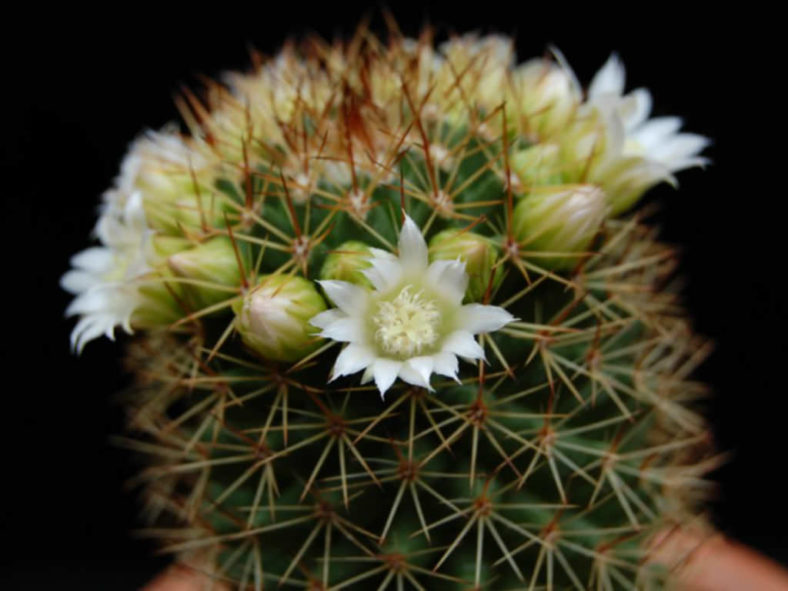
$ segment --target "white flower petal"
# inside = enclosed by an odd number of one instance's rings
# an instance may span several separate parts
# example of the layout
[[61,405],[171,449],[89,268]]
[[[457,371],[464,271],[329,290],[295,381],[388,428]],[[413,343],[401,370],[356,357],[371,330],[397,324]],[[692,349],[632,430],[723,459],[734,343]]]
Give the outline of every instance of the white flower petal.
[[320,333],[320,336],[326,338],[340,342],[353,342],[364,345],[365,341],[362,323],[360,317],[356,316],[346,316],[343,318],[339,318],[326,325]]
[[667,138],[677,133],[683,123],[681,117],[658,117],[649,120],[644,123],[635,130],[632,135],[633,139],[647,151],[663,142]]
[[469,304],[462,307],[459,316],[462,329],[467,331],[472,334],[485,333],[493,332],[498,330],[507,324],[515,320],[515,317],[503,308],[498,306],[485,305],[479,304]]
[[680,133],[665,139],[658,145],[652,147],[649,153],[649,157],[662,162],[672,171],[676,171],[686,166],[680,166],[681,163],[696,156],[711,143],[709,139],[701,135],[688,133]]
[[644,88],[638,88],[630,93],[626,98],[626,113],[622,114],[624,118],[625,124],[628,132],[632,131],[645,122],[651,112],[652,104],[652,98],[650,92]]
[[[671,161],[670,166],[670,171],[676,172],[694,167],[706,167],[711,161],[710,159],[703,157],[694,157],[692,158],[688,158]],[[673,185],[678,186],[678,182],[674,182]]]
[[114,256],[111,250],[105,247],[91,247],[80,252],[71,257],[70,262],[72,266],[87,271],[97,273],[105,272],[112,267]]
[[325,328],[336,321],[347,317],[347,314],[337,309],[330,309],[316,315],[310,319],[310,324],[318,328],[324,329]]
[[114,341],[114,327],[121,325],[127,333],[131,334],[130,318],[136,305],[136,299],[127,286],[118,286],[113,289],[102,286],[98,288],[93,288],[77,296],[68,307],[66,312],[68,316],[79,314],[81,317],[72,331],[70,338],[72,349],[80,353],[88,342],[103,335]]
[[578,100],[582,93],[581,85],[574,71],[571,67],[568,61],[562,52],[555,46],[550,46],[549,48],[560,67],[562,72],[568,79],[572,94],[572,97]]
[[622,152],[626,143],[627,135],[624,122],[616,111],[609,111],[606,117],[606,125],[604,131],[605,144],[607,148],[605,153],[607,157],[613,157],[618,158]]
[[610,94],[620,96],[623,94],[625,83],[625,70],[617,54],[613,53],[602,67],[594,76],[588,90],[589,99],[593,100],[603,95]]
[[365,347],[351,343],[343,349],[337,358],[332,371],[331,381],[343,376],[353,374],[365,368],[374,361],[375,355],[373,351]]
[[636,187],[648,187],[662,181],[675,185],[675,179],[668,168],[663,164],[653,160],[643,159],[639,159],[640,161],[629,166],[629,168],[619,173],[616,183],[617,188],[629,186]]
[[397,377],[402,366],[402,362],[385,358],[378,358],[373,362],[372,369],[375,383],[382,397],[391,386]]
[[390,252],[389,251],[374,247],[370,247],[369,249],[373,257],[375,258],[393,261],[397,261],[398,260],[397,256]]
[[362,376],[361,380],[361,384],[363,385],[367,384],[373,380],[374,376],[374,370],[373,365],[369,365],[365,370]]
[[484,359],[485,357],[483,348],[478,343],[471,333],[466,330],[457,330],[449,335],[444,341],[442,345],[442,352],[451,353],[467,359]]
[[413,358],[407,360],[400,370],[399,374],[400,378],[409,383],[414,385],[432,390],[429,381],[434,365],[434,361],[432,356],[422,356]]
[[366,307],[367,298],[368,294],[367,290],[350,282],[333,280],[318,281],[318,282],[332,302],[341,310],[349,314],[357,314]]
[[64,274],[60,280],[60,287],[71,294],[79,294],[98,284],[95,274],[79,270],[73,269]]
[[410,217],[406,215],[399,237],[398,245],[399,253],[399,259],[403,267],[409,272],[417,272],[427,268],[428,262],[428,248],[420,229]]
[[461,303],[467,290],[469,279],[468,275],[465,270],[465,263],[458,260],[436,260],[431,263],[427,270],[427,278],[428,284],[440,293],[452,303],[457,305]]
[[457,375],[459,369],[458,358],[452,353],[442,351],[432,356],[434,364],[434,372],[440,375],[452,378],[459,383],[460,381]]
[[95,316],[85,316],[80,319],[70,335],[70,342],[72,350],[81,354],[85,346],[88,342],[97,338],[104,334],[114,341],[114,325],[108,324],[105,319]]
[[377,255],[368,259],[371,266],[361,271],[372,284],[377,291],[384,292],[397,285],[400,281],[402,274],[402,267],[398,259],[394,258],[378,257]]
[[147,225],[143,201],[143,197],[141,191],[135,191],[129,196],[124,209],[124,218],[127,224],[142,235],[147,229]]

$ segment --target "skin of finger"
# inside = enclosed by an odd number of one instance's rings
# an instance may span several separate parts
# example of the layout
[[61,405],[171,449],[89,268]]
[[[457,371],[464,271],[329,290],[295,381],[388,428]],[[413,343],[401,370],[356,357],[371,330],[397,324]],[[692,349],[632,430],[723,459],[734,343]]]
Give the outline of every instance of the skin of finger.
[[673,588],[679,591],[788,591],[788,573],[777,564],[742,545],[728,540],[719,534],[711,535],[690,531],[676,530],[664,536],[654,554],[654,559],[670,567],[674,572]]
[[212,580],[206,575],[197,569],[182,565],[174,565],[148,584],[142,591],[229,591],[227,586]]
[[[674,570],[674,588],[678,591],[788,591],[788,572],[772,561],[739,544],[727,540],[718,534],[712,536],[695,532],[675,530],[660,536],[659,541],[654,547],[653,560],[665,564]],[[177,564],[166,571],[145,587],[144,591],[229,591],[225,585],[213,581],[199,570]]]

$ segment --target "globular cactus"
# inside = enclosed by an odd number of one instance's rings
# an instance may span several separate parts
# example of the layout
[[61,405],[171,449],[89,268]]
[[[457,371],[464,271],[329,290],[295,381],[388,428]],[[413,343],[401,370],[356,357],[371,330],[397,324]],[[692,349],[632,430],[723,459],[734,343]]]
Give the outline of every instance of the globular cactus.
[[705,137],[679,132],[679,118],[649,118],[651,97],[644,88],[624,95],[624,68],[613,55],[584,92],[561,54],[516,65],[509,38],[461,36],[435,47],[429,31],[416,40],[393,34],[385,44],[363,28],[350,42],[329,44],[314,38],[207,87],[201,96],[187,93],[178,102],[188,134],[168,128],[135,139],[114,187],[106,193],[96,232],[101,245],[77,254],[62,284],[76,295],[69,312],[80,317],[72,335],[75,348],[120,326],[133,335],[127,356],[136,384],[125,396],[130,434],[118,440],[146,458],[136,483],[144,489],[146,533],[226,587],[251,590],[284,585],[312,589],[622,589],[662,587],[664,572],[649,560],[649,541],[663,528],[699,517],[708,485],[702,478],[715,461],[697,402],[706,390],[691,379],[708,346],[694,334],[677,297],[675,249],[660,243],[636,205],[646,190],[679,170],[704,163]]

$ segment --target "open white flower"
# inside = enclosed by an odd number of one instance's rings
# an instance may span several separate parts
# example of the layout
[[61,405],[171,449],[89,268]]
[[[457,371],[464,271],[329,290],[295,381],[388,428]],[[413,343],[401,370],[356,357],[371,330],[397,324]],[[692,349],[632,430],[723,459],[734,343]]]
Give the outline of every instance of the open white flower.
[[709,160],[699,155],[702,150],[710,144],[708,138],[692,133],[679,132],[682,122],[681,118],[670,116],[649,119],[652,105],[651,93],[646,88],[638,88],[624,95],[625,81],[625,69],[618,56],[614,53],[594,76],[588,90],[588,103],[597,108],[609,118],[614,116],[624,135],[623,156],[639,156],[650,162],[663,166],[665,180],[673,180],[672,173],[691,167],[707,164]]
[[439,260],[429,263],[427,246],[418,227],[407,215],[399,237],[399,256],[374,248],[369,268],[363,271],[373,286],[374,291],[345,281],[323,281],[319,283],[337,307],[312,317],[311,323],[321,329],[321,336],[347,344],[336,360],[331,380],[363,370],[362,384],[374,381],[382,396],[398,378],[413,385],[431,389],[430,377],[433,372],[457,380],[458,356],[470,361],[484,359],[484,351],[473,335],[495,331],[514,320],[513,316],[501,307],[477,304],[462,305],[469,279],[461,260]]
[[149,132],[132,142],[112,187],[104,193],[100,216],[93,233],[101,244],[78,252],[71,260],[72,268],[61,277],[61,287],[76,296],[66,310],[67,316],[79,316],[71,335],[71,347],[79,353],[88,342],[103,335],[113,340],[118,325],[131,334],[135,313],[145,307],[150,314],[166,317],[167,306],[148,297],[144,290],[152,285],[151,272],[160,261],[154,250],[152,240],[155,233],[146,208],[146,201],[159,205],[171,195],[179,194],[174,188],[170,170],[189,170],[190,163],[204,164],[197,152],[193,150],[174,132]]
[[142,298],[135,280],[148,272],[147,255],[151,233],[146,224],[141,193],[135,192],[122,204],[108,198],[102,215],[96,227],[96,233],[101,240],[102,246],[91,247],[75,255],[71,260],[72,268],[61,278],[61,287],[76,296],[67,309],[67,316],[77,315],[81,317],[70,335],[72,348],[81,353],[86,343],[102,335],[114,340],[114,328],[121,325],[127,333],[132,333],[131,319]]
[[618,216],[635,204],[647,189],[661,182],[677,185],[674,173],[687,168],[706,164],[708,160],[699,154],[709,145],[709,139],[697,134],[680,132],[682,121],[679,117],[650,117],[652,101],[650,92],[642,87],[625,94],[625,70],[617,55],[613,54],[593,78],[587,93],[587,101],[580,106],[577,118],[562,139],[562,148],[575,164],[577,177],[574,181],[595,184],[604,190],[611,208],[610,216]]

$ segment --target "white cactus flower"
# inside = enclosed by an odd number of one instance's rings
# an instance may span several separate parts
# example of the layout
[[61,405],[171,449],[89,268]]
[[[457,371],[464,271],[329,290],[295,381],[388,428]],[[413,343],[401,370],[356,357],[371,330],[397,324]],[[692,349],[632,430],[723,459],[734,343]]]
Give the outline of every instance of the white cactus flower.
[[625,70],[617,55],[613,54],[593,78],[587,93],[587,99],[578,110],[578,117],[562,137],[562,150],[576,166],[576,182],[596,184],[604,190],[611,208],[610,215],[617,216],[632,207],[647,189],[661,182],[677,185],[674,173],[687,168],[707,164],[708,160],[699,154],[710,144],[709,139],[697,134],[678,132],[683,122],[679,117],[659,117],[649,119],[652,102],[650,91],[641,87],[625,94]]
[[473,335],[496,331],[515,319],[501,307],[477,304],[462,305],[469,279],[461,260],[439,260],[429,263],[427,245],[418,227],[411,218],[406,216],[399,238],[399,256],[373,248],[369,268],[363,271],[373,286],[373,291],[345,281],[321,281],[321,286],[337,307],[321,313],[311,319],[311,323],[321,329],[321,337],[347,343],[335,362],[331,380],[363,370],[362,384],[374,381],[382,397],[398,377],[409,384],[431,389],[430,377],[433,372],[457,380],[458,357],[471,361],[484,359],[484,351]]
[[669,116],[649,119],[652,106],[651,92],[644,88],[638,88],[625,95],[625,68],[615,52],[594,76],[588,90],[588,104],[597,108],[608,118],[615,117],[625,136],[622,153],[622,157],[637,156],[663,167],[665,179],[673,181],[672,173],[691,167],[709,163],[706,158],[699,156],[700,152],[709,145],[709,139],[701,135],[690,133],[678,133],[683,122],[681,118]]
[[146,255],[149,249],[151,233],[147,226],[140,192],[133,192],[123,205],[108,202],[95,230],[104,245],[89,248],[78,253],[71,259],[72,269],[62,276],[61,287],[76,296],[67,309],[67,316],[80,315],[79,319],[71,334],[71,344],[73,349],[80,352],[88,342],[102,335],[113,339],[115,326],[122,326],[126,332],[131,333],[131,317],[140,304],[139,285],[133,281],[149,272]]
[[558,49],[554,48],[555,61],[542,58],[530,60],[516,67],[511,74],[511,101],[514,107],[514,115],[526,119],[526,132],[536,144],[560,132],[574,116],[580,102],[582,94],[575,75]]
[[173,132],[149,132],[133,141],[121,165],[121,170],[112,187],[104,193],[100,216],[93,232],[100,244],[77,253],[71,260],[72,268],[61,277],[61,287],[76,296],[67,309],[66,316],[80,316],[70,336],[72,348],[80,353],[88,342],[103,335],[113,340],[115,327],[120,326],[131,335],[133,315],[143,307],[152,315],[165,319],[167,315],[167,304],[143,292],[156,281],[150,277],[154,267],[159,262],[153,248],[152,240],[155,232],[151,227],[150,217],[146,210],[146,199],[161,199],[165,193],[176,193],[171,187],[170,177],[163,172],[175,167],[187,170],[193,160],[203,166],[198,153],[192,150]]

